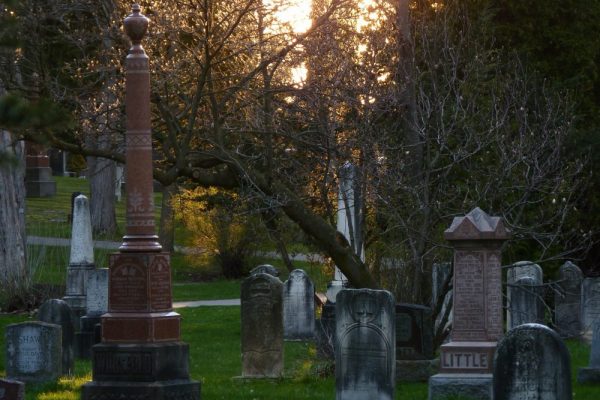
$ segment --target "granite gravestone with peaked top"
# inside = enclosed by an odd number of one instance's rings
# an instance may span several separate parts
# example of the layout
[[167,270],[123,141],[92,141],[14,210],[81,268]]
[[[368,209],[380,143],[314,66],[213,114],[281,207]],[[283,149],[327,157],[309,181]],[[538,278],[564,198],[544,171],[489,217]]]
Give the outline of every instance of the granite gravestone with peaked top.
[[494,384],[494,400],[572,400],[570,360],[569,352],[559,335],[551,329],[541,324],[528,323],[517,327],[508,332],[506,336],[499,344],[494,360]]
[[507,272],[507,329],[511,329],[519,325],[526,323],[544,323],[544,318],[543,287],[543,272],[540,266],[529,261],[521,261],[514,264]]
[[26,382],[43,382],[56,380],[62,373],[62,343],[61,329],[59,325],[36,321],[7,325],[6,330],[6,374],[8,378]]
[[99,342],[97,339],[100,335],[96,334],[100,328],[101,320],[101,316],[108,311],[108,282],[109,270],[105,268],[90,270],[87,281],[86,314],[80,320],[81,331],[77,334],[80,350],[80,357],[86,359],[91,358],[91,347]]
[[250,275],[254,275],[260,273],[265,273],[271,275],[275,277],[279,277],[280,276],[280,272],[273,266],[269,264],[263,264],[254,268],[250,271]]
[[43,303],[38,310],[37,318],[40,321],[61,326],[62,344],[62,370],[63,374],[70,374],[74,368],[75,348],[75,323],[76,317],[69,306],[65,301],[58,299],[50,299]]
[[0,400],[25,400],[24,386],[25,387],[24,383],[19,381],[8,379],[4,379],[0,378]]
[[277,278],[267,273],[258,273],[248,277],[242,282],[241,293],[241,337],[242,359],[242,378],[280,378],[283,373],[283,355],[284,351],[283,336],[283,283]]
[[72,232],[69,265],[67,269],[66,290],[66,294],[63,298],[77,317],[76,324],[76,329],[79,330],[79,318],[86,314],[86,290],[87,276],[95,267],[94,258],[91,220],[88,199],[83,195],[79,195],[74,200],[72,227]]
[[511,236],[501,218],[490,216],[477,207],[464,217],[455,217],[450,227],[446,230],[444,235],[454,248],[453,303],[453,326],[449,342],[441,346],[440,374],[432,376],[429,381],[429,399],[439,399],[455,395],[471,396],[480,399],[491,399],[492,361],[497,342],[503,335],[501,270],[501,244]]
[[597,320],[594,325],[590,357],[589,367],[579,369],[577,379],[580,384],[600,384],[600,320]]
[[591,339],[594,323],[600,319],[600,278],[584,278],[582,285],[582,302],[581,306],[582,328],[584,335],[587,339]]
[[82,385],[82,400],[110,399],[195,400],[200,398],[200,383],[189,379],[189,346],[180,340],[180,315],[172,310],[170,253],[162,251],[155,228],[152,168],[152,139],[151,128],[149,59],[141,44],[149,26],[149,19],[142,15],[140,5],[134,4],[130,15],[124,20],[124,29],[132,44],[125,61],[126,159],[126,233],[118,252],[109,256],[108,312],[101,316],[102,342],[92,347],[93,381]]
[[390,400],[394,398],[395,382],[395,323],[394,300],[393,295],[389,292],[380,290],[360,289],[345,289],[339,292],[336,302],[336,335],[335,354],[336,400],[352,400],[367,399]]
[[560,290],[555,293],[555,298],[554,321],[557,332],[563,337],[570,337],[579,335],[582,329],[581,318],[581,288],[583,279],[583,275],[580,269],[573,262],[568,261],[559,268],[559,284]]
[[283,291],[283,304],[284,338],[288,340],[306,340],[314,338],[315,328],[315,314],[314,285],[306,273],[300,269],[296,269],[291,272],[288,279],[284,282]]

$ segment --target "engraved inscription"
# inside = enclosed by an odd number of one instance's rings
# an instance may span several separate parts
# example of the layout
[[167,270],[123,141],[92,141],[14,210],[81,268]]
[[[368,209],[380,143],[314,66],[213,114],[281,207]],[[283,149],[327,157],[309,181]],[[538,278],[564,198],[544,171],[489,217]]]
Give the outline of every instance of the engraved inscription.
[[130,374],[152,374],[152,356],[148,353],[123,353],[101,352],[96,352],[94,360],[94,366],[96,373],[103,374],[121,374],[125,373]]
[[116,311],[121,310],[129,311],[146,310],[147,287],[146,274],[142,266],[131,263],[124,263],[111,269],[110,286],[110,297],[111,309]]
[[442,354],[442,358],[441,362],[443,368],[468,369],[487,369],[489,366],[489,357],[487,353],[483,352],[471,352],[467,351],[457,352],[448,352],[444,351]]
[[23,329],[22,333],[18,338],[18,346],[19,350],[16,360],[16,366],[17,370],[23,373],[33,373],[37,372],[43,368],[44,354],[44,348],[43,344],[47,342],[44,333],[32,328],[28,327]]
[[[485,327],[485,306],[484,289],[483,254],[479,252],[467,252],[457,251],[455,260],[454,317],[454,331],[481,332]],[[460,332],[461,337],[464,337],[464,333]],[[480,333],[478,333],[475,338],[480,337]]]
[[151,290],[151,306],[153,310],[165,310],[171,308],[171,295],[170,272],[169,262],[167,256],[155,256],[152,265],[150,266],[151,276],[150,284]]

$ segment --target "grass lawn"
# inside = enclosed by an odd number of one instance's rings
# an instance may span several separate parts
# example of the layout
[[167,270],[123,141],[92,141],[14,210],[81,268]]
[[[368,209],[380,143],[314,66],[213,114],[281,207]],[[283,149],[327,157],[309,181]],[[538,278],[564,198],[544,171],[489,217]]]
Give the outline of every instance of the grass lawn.
[[[231,400],[236,399],[259,400],[273,400],[332,399],[335,395],[335,385],[333,376],[321,376],[320,372],[327,370],[327,364],[316,359],[313,345],[299,342],[285,342],[285,378],[274,381],[243,381],[231,379],[241,374],[240,339],[240,307],[202,307],[177,310],[182,314],[182,339],[190,345],[190,368],[191,378],[202,382],[202,398],[207,400],[216,399]],[[79,399],[80,385],[91,379],[90,362],[78,360],[74,377],[63,377],[60,381],[41,385],[28,385],[26,396],[27,400],[62,400]],[[578,385],[575,379],[578,367],[589,365],[589,347],[576,341],[568,340],[567,344],[572,356],[572,372],[574,400],[595,400],[599,398],[600,387]],[[423,383],[397,384],[396,399],[409,400],[423,400],[427,398],[427,385]],[[0,333],[6,325],[27,320],[29,316],[17,315],[0,315]],[[4,374],[5,361],[3,351],[0,355],[0,375]],[[4,349],[4,335],[0,335],[0,348]]]

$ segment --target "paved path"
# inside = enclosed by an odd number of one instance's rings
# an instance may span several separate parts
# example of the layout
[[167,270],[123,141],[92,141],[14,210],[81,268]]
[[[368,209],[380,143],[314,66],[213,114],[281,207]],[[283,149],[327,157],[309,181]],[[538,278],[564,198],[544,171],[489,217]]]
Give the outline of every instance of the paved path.
[[195,301],[173,302],[173,308],[197,307],[204,306],[240,306],[240,299],[223,299],[221,300],[209,300]]
[[[64,238],[43,237],[37,236],[27,236],[27,244],[52,246],[63,247],[70,247],[70,239]],[[325,259],[320,255],[316,253],[310,253],[308,254],[290,254],[290,259],[293,261],[309,261],[313,260],[319,262],[324,262]],[[99,249],[118,250],[119,246],[121,246],[122,242],[111,241],[95,240],[94,243],[94,247]],[[175,246],[175,251],[185,254],[198,254],[202,253],[202,249],[182,246]],[[278,258],[281,256],[276,252],[261,252],[260,255],[270,258]]]

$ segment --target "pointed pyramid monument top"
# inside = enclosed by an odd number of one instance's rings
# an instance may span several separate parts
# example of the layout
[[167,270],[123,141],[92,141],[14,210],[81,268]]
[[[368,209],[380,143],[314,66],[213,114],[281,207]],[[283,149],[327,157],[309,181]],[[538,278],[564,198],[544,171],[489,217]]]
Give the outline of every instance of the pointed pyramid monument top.
[[478,207],[476,207],[465,216],[461,217],[455,217],[450,227],[444,233],[445,240],[505,240],[510,238],[510,231],[504,225],[503,220],[499,217],[494,217],[490,216]]

